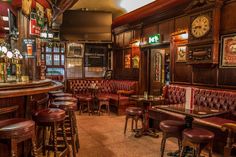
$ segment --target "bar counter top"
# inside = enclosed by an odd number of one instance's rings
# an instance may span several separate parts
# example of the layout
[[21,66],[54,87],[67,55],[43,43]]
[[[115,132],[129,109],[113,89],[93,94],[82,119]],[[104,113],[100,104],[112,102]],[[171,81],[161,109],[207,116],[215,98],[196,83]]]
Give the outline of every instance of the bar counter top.
[[63,87],[63,84],[59,82],[53,81],[49,79],[45,79],[45,80],[32,81],[26,82],[14,82],[4,83],[0,83],[0,98],[5,98],[21,96],[34,95],[34,94],[47,93],[48,91],[55,90],[59,89]]

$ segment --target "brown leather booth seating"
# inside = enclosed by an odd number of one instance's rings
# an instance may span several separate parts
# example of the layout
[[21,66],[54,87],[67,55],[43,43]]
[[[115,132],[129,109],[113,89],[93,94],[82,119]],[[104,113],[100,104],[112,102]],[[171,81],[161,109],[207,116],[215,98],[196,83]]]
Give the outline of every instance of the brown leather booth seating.
[[169,86],[164,86],[163,88],[163,92],[162,96],[164,97],[164,103],[167,104],[173,104],[184,103],[186,98],[186,89],[183,87],[176,85],[167,85]]
[[[193,124],[201,127],[205,127],[215,133],[215,140],[218,141],[213,144],[219,149],[215,151],[222,151],[222,148],[226,145],[226,141],[227,133],[221,131],[221,128],[224,124],[229,123],[236,123],[236,92],[228,90],[211,88],[197,87],[191,87],[190,85],[191,88],[193,93],[192,94],[194,106],[195,105],[199,107],[209,107],[210,109],[217,110],[222,110],[229,111],[228,113],[220,116],[213,116],[213,117],[198,119],[200,118],[195,118]],[[186,98],[185,96],[186,94],[186,87],[190,87],[185,85],[180,85],[174,84],[172,85],[168,85],[163,88],[163,95],[162,95],[165,99],[164,103],[167,104],[171,104],[184,103]],[[168,119],[174,119],[177,117],[182,119],[184,116],[184,114],[181,118],[178,114],[170,116],[171,115],[166,115],[162,113],[162,116],[159,116],[158,120],[160,121]],[[153,114],[153,112],[151,109],[151,114]],[[160,114],[159,111],[158,114]]]
[[[72,79],[67,81],[67,88],[68,92],[74,93],[74,94],[82,96],[86,96],[91,95],[89,88],[90,86],[91,88],[91,84],[95,83],[98,88],[97,95],[98,97],[102,96],[103,97],[107,97],[111,100],[110,101],[111,108],[115,110],[115,112],[119,115],[125,114],[125,110],[129,105],[129,95],[137,93],[138,83],[137,81],[119,80],[106,80],[98,79],[94,80],[90,79]],[[124,91],[125,92],[120,92],[120,91]]]

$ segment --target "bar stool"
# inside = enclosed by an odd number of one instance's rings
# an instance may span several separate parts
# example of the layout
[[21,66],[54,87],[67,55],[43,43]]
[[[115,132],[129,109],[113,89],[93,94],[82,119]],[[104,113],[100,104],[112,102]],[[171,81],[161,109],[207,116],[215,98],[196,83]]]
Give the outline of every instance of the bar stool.
[[106,97],[98,97],[99,103],[99,114],[100,116],[102,106],[104,106],[105,104],[107,111],[108,115],[110,115],[110,108],[109,101],[110,99]]
[[88,110],[89,116],[91,111],[90,109],[90,105],[92,101],[93,100],[91,96],[84,96],[76,95],[76,97],[78,100],[79,105],[79,109],[80,115],[82,113],[82,109],[86,106]]
[[79,145],[79,140],[78,135],[77,122],[75,112],[77,109],[77,102],[63,101],[55,101],[57,102],[52,102],[50,107],[54,108],[58,108],[63,109],[66,113],[67,117],[66,120],[66,124],[68,124],[67,130],[67,134],[69,135],[71,139],[70,144],[71,142],[73,152],[73,156],[76,157],[76,150],[78,153]]
[[185,129],[183,132],[183,138],[182,147],[180,155],[180,157],[183,156],[183,152],[185,147],[188,146],[193,148],[194,150],[194,156],[199,157],[200,157],[201,149],[202,151],[203,147],[208,148],[209,152],[209,157],[212,157],[212,149],[214,137],[214,133],[205,129],[199,128],[194,128],[190,129]]
[[184,121],[168,120],[163,120],[165,121],[161,121],[159,126],[163,133],[163,137],[161,143],[161,157],[163,157],[165,149],[165,144],[167,139],[171,137],[177,138],[178,140],[179,151],[181,150],[181,146],[182,132],[183,131],[185,127],[185,123]]
[[64,151],[58,156],[63,156],[68,155],[68,157],[70,153],[70,149],[67,141],[64,123],[65,117],[65,111],[60,109],[53,108],[50,108],[46,109],[42,109],[35,112],[32,116],[37,125],[37,127],[40,126],[46,128],[46,127],[50,127],[51,128],[51,132],[50,135],[52,135],[52,141],[50,140],[49,144],[53,141],[52,145],[48,145],[45,144],[46,138],[46,136],[44,136],[43,143],[43,155],[47,154],[46,153],[46,149],[55,151],[54,152],[54,157],[57,157],[58,146],[57,143],[57,131],[59,128],[60,127],[62,128],[63,140],[63,141],[65,145]]
[[23,141],[25,141],[29,139],[31,139],[32,144],[33,156],[37,157],[36,139],[35,136],[35,122],[31,120],[27,120],[22,118],[14,118],[10,119],[2,120],[0,122],[0,141],[3,140],[9,140],[11,144],[11,157],[16,157],[17,155],[17,144]]
[[66,96],[68,97],[57,97],[54,99],[53,100],[54,102],[61,101],[66,101],[73,102],[77,103],[78,101],[78,99],[77,98]]
[[68,93],[61,92],[63,93],[60,92],[58,93],[52,94],[52,97],[53,99],[57,97],[72,97],[73,95],[74,94]]
[[137,124],[139,119],[143,120],[143,112],[142,108],[138,107],[128,107],[126,110],[126,118],[125,122],[124,135],[126,132],[128,120],[130,118],[132,118],[132,122],[131,127],[133,132],[133,121],[135,121],[135,128],[137,131]]

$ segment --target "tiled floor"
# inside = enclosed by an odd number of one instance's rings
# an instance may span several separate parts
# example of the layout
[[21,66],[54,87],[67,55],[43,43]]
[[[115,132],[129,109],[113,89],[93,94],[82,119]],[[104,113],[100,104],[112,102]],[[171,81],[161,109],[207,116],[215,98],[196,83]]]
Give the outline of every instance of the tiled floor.
[[[134,133],[130,131],[130,125],[128,125],[127,132],[125,136],[123,133],[125,117],[123,116],[119,116],[113,115],[109,116],[105,115],[99,116],[89,116],[85,114],[81,115],[76,114],[79,116],[77,117],[80,142],[80,149],[77,155],[79,157],[160,157],[160,151],[161,133],[159,138],[153,138],[148,136],[144,136],[140,138],[135,138]],[[169,152],[177,149],[176,139],[170,139],[167,143],[165,152]],[[214,157],[219,157],[223,155],[218,155],[214,154]]]

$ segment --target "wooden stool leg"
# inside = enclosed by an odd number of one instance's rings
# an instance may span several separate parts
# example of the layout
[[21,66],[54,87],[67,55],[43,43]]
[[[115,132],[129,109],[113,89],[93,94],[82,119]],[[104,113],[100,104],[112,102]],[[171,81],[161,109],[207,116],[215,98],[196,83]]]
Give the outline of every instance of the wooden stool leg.
[[43,152],[44,157],[46,154],[46,143],[45,145],[46,139],[46,127],[43,127],[43,144],[42,142],[43,146],[42,145]]
[[74,129],[76,136],[76,147],[77,153],[80,147],[79,136],[78,132],[77,119],[75,113],[74,111],[72,117],[73,115],[72,119],[73,117]]
[[100,117],[101,110],[102,102],[99,102],[99,109],[98,113],[99,111],[99,115]]
[[184,149],[186,145],[186,142],[184,138],[182,142],[182,147],[180,152],[180,156],[178,157],[183,157],[184,153]]
[[213,141],[212,141],[208,144],[209,150],[209,157],[212,157],[212,153],[213,153],[212,149],[213,145]]
[[128,116],[126,116],[125,124],[124,133],[125,134],[126,134],[127,124],[128,120]]
[[88,110],[89,115],[90,115],[90,111],[91,113],[90,108],[90,102],[88,100],[87,104],[88,108],[87,106]]
[[134,131],[133,126],[134,120],[132,116],[131,126],[131,130]]
[[13,138],[11,141],[11,157],[17,157],[17,143]]
[[163,133],[163,137],[161,143],[161,157],[165,156],[164,155],[165,146],[166,140],[166,135],[167,134]]
[[178,139],[178,144],[179,150],[180,152],[182,148],[182,144],[181,139],[178,138],[177,141]]
[[70,157],[70,151],[71,153],[70,149],[71,150],[67,140],[65,127],[64,122],[63,120],[62,127],[63,139],[65,143],[65,149],[67,149],[67,153],[68,151],[67,156]]
[[52,127],[53,135],[53,145],[54,153],[54,157],[57,157],[57,124],[58,123],[54,122],[54,126]]
[[76,157],[76,152],[75,141],[75,137],[74,139],[75,135],[74,128],[75,127],[73,121],[73,113],[71,113],[74,111],[69,112],[70,127],[71,142],[73,154],[73,157]]
[[110,108],[109,101],[107,106],[108,114],[109,116],[110,114]]
[[82,103],[80,101],[79,105],[80,103],[79,110],[79,112],[81,116],[82,110]]
[[202,157],[200,155],[201,151],[200,148],[200,144],[198,144],[195,146],[196,152],[196,157]]
[[36,142],[36,138],[34,134],[34,132],[31,139],[32,144],[33,154],[34,157],[37,157],[37,149]]

